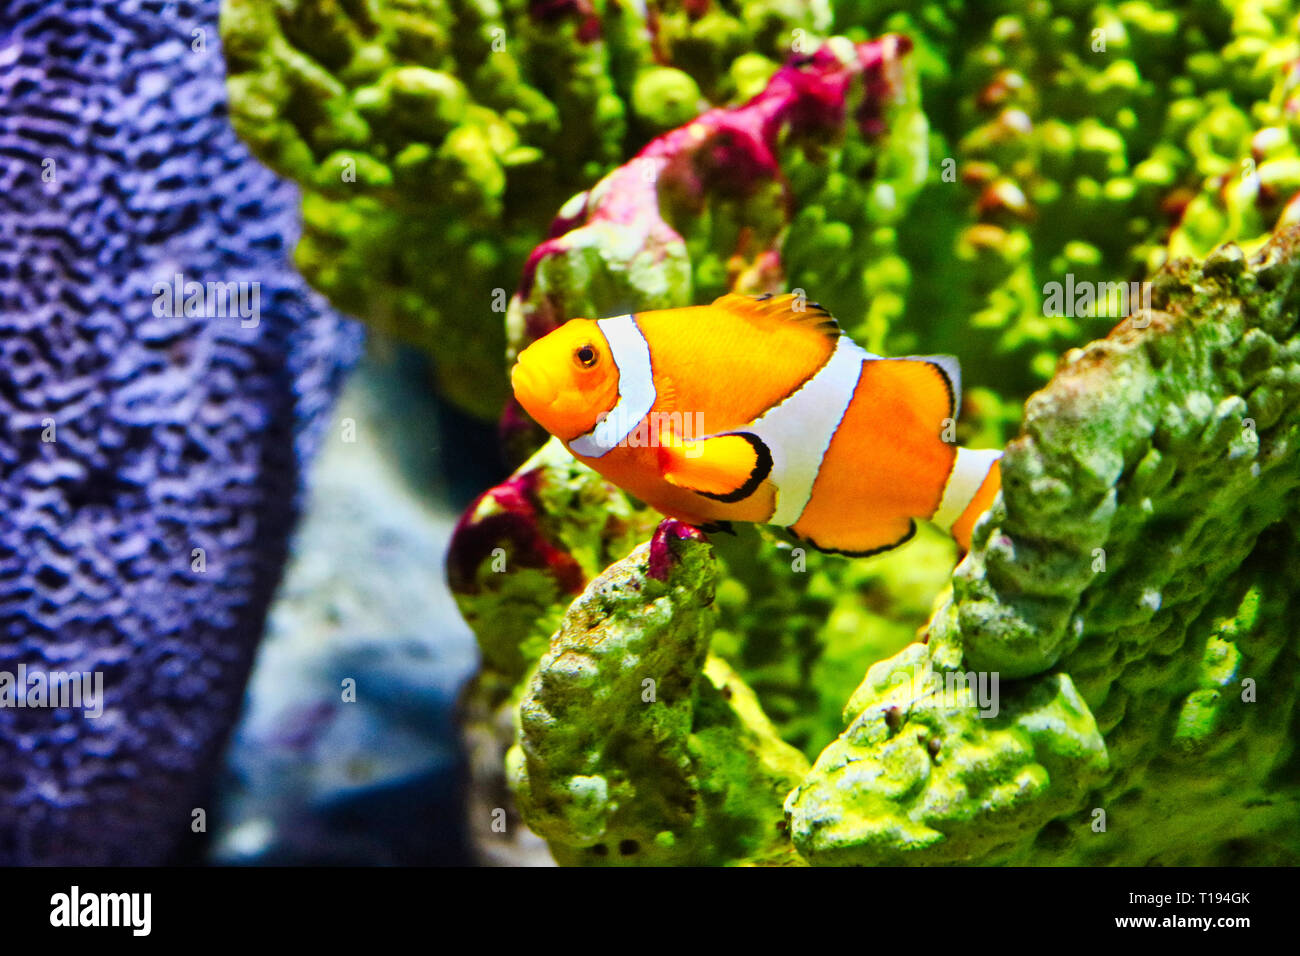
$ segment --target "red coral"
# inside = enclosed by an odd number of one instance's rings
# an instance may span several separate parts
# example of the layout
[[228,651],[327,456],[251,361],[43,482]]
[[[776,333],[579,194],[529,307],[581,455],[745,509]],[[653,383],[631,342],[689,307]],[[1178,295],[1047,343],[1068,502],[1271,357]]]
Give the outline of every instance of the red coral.
[[660,581],[666,580],[674,563],[679,559],[672,547],[672,542],[682,540],[707,540],[703,532],[695,527],[675,519],[665,519],[658,526],[651,540],[647,576]]
[[837,135],[842,129],[853,83],[860,80],[865,88],[854,118],[865,135],[875,136],[884,131],[885,104],[899,94],[901,58],[911,51],[911,42],[902,36],[890,35],[857,45],[855,58],[843,63],[828,44],[810,55],[794,57],[772,77],[765,89],[741,107],[710,110],[693,121],[653,140],[632,159],[596,185],[576,208],[553,221],[547,240],[534,249],[524,268],[517,294],[523,305],[527,342],[545,334],[572,317],[562,303],[549,296],[530,302],[539,265],[552,256],[563,255],[583,242],[582,231],[601,224],[615,224],[621,232],[641,236],[641,249],[662,253],[684,241],[661,214],[660,199],[664,189],[688,206],[702,206],[709,196],[745,197],[754,193],[762,184],[783,181],[777,156],[778,144],[787,138],[816,140]]
[[[549,570],[562,592],[578,593],[586,583],[586,575],[572,555],[558,547],[546,535],[541,525],[543,515],[537,493],[542,469],[534,469],[519,474],[479,496],[461,517],[453,533],[448,552],[447,575],[451,590],[458,595],[476,594],[480,591],[477,578],[478,569],[493,556],[494,549],[503,548],[514,568],[536,568]],[[488,499],[494,507],[490,514],[480,519],[474,517]]]

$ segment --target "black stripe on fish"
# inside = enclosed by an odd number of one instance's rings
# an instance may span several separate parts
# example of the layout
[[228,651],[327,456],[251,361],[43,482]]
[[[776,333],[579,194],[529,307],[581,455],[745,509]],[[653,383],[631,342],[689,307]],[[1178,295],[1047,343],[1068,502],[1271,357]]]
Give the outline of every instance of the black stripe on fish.
[[958,413],[957,395],[954,390],[953,383],[946,369],[938,363],[934,362],[925,363],[937,370],[944,383],[947,394],[948,395],[950,414],[954,416]]
[[915,520],[909,520],[909,530],[895,542],[873,549],[861,551],[854,551],[825,547],[819,544],[811,538],[797,533],[791,528],[786,529],[793,537],[802,543],[806,543],[822,553],[858,558],[874,556],[894,549],[906,543],[915,535],[917,528]]

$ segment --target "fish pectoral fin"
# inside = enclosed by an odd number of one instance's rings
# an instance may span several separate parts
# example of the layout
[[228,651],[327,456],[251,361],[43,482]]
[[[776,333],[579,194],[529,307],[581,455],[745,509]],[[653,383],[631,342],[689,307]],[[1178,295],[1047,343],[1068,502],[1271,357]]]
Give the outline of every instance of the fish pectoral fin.
[[668,483],[719,501],[730,503],[740,501],[752,494],[771,472],[772,458],[769,449],[757,436],[747,433],[720,434],[702,440],[682,440],[673,436],[659,447],[661,475]]

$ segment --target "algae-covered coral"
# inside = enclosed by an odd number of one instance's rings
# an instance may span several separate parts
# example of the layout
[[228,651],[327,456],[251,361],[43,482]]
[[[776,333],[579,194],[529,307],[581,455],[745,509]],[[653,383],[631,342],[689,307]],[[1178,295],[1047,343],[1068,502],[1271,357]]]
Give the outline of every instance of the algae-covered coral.
[[627,158],[647,138],[691,118],[708,106],[750,95],[787,55],[792,30],[810,34],[827,25],[826,11],[798,2],[751,2],[735,13],[718,6],[701,17],[676,3],[572,3],[381,0],[368,3],[337,3],[324,0],[225,0],[222,19],[234,124],[264,162],[304,186],[304,234],[296,258],[305,275],[337,305],[426,348],[435,356],[442,388],[457,402],[485,417],[496,416],[505,397],[500,312],[530,249],[545,237],[546,225],[560,204]]
[[[541,437],[508,405],[503,432],[521,469],[471,507],[452,542],[448,576],[485,655],[469,708],[485,717],[524,818],[567,862],[1099,863],[1296,861],[1295,650],[1287,573],[1293,562],[1296,404],[1295,271],[1300,11],[1292,4],[1166,2],[900,3],[429,3],[226,0],[235,124],[265,160],[307,186],[300,263],[313,284],[376,326],[426,346],[449,396],[487,416],[501,409],[508,359],[567,318],[700,303],[724,291],[806,290],[864,346],[886,354],[954,352],[967,383],[960,442],[1007,447],[1003,493],[954,576],[952,544],[927,534],[890,556],[855,563],[807,552],[750,530],[704,542],[665,525],[655,540],[681,558],[666,579],[654,577],[653,516],[551,445],[530,459]],[[669,695],[643,701],[641,680],[660,681],[674,659]]]
[[[686,305],[700,289],[723,291],[730,283],[759,292],[782,282],[819,284],[846,302],[863,302],[867,296],[860,268],[876,247],[868,243],[849,254],[847,237],[897,215],[896,206],[869,202],[872,195],[901,199],[915,190],[925,146],[907,43],[896,36],[857,45],[845,41],[826,46],[778,71],[763,91],[742,107],[711,112],[650,142],[633,160],[566,205],[552,227],[553,236],[532,252],[507,317],[511,341],[517,348],[553,327],[567,315],[608,313],[634,304]],[[833,730],[838,708],[868,662],[906,641],[911,629],[889,618],[901,604],[917,625],[924,619],[925,603],[902,595],[864,615],[883,625],[873,640],[862,642],[853,632],[865,610],[840,599],[841,592],[876,590],[884,595],[879,567],[858,567],[799,552],[792,560],[811,574],[775,574],[771,554],[754,561],[744,547],[735,550],[719,601],[734,659],[769,696],[772,716],[798,746],[811,756]],[[501,593],[530,606],[555,600],[549,584],[525,595],[510,573],[492,573],[488,543],[512,553],[512,534],[499,527],[488,538],[469,517],[452,544],[453,585],[467,618],[492,646],[511,628],[501,610]],[[827,233],[840,236],[833,283],[826,250],[801,247],[792,211],[826,201],[833,194],[843,197],[843,220]],[[952,546],[928,537],[917,545],[939,558],[920,570],[894,564],[898,578],[928,579],[937,590]],[[555,511],[542,527],[554,529],[591,520],[572,508]],[[837,648],[822,654],[826,613],[836,619]],[[485,679],[498,674],[494,653],[485,647]],[[487,493],[470,515],[499,499],[506,487]],[[570,457],[560,449],[560,459],[537,463],[554,470]],[[837,171],[828,179],[819,178],[822,163]],[[457,582],[489,581],[487,590]],[[534,473],[530,463],[512,481]],[[777,564],[789,567],[791,558],[777,556]]]
[[1171,256],[1204,255],[1222,240],[1259,244],[1277,226],[1295,222],[1297,189],[1296,63],[1300,56],[1300,14],[1292,3],[1044,3],[928,4],[923,13],[907,12],[904,4],[844,4],[912,37],[919,50],[927,116],[942,139],[935,152],[943,157],[900,230],[900,245],[914,272],[932,280],[909,288],[909,316],[931,316],[934,346],[982,356],[967,381],[1021,391],[1045,381],[1063,349],[1104,332],[1129,310],[1123,305],[1044,309],[1044,285],[1070,274],[1081,283],[1141,280]]
[[[845,727],[784,802],[793,849],[811,863],[1173,863],[1294,862],[1300,855],[1295,758],[1297,648],[1292,590],[1300,445],[1300,230],[1291,230],[1248,259],[1230,244],[1201,264],[1179,259],[1156,276],[1155,309],[1130,316],[1110,337],[1066,356],[1052,382],[1029,402],[1022,435],[1007,447],[1003,497],[978,527],[974,548],[955,572],[952,597],[935,612],[925,638],[874,666],[845,709]],[[612,842],[640,848],[653,832],[656,861],[699,862],[699,851],[688,838],[710,805],[684,782],[646,772],[645,748],[686,747],[709,721],[690,713],[687,679],[701,681],[715,584],[711,565],[678,582],[670,597],[656,598],[652,547],[597,578],[573,606],[525,685],[512,773],[525,815],[563,861],[606,862]],[[730,779],[732,826],[763,819],[761,801],[779,799],[761,777]],[[743,768],[762,765],[766,736],[709,738],[715,763]],[[639,682],[671,667],[672,705],[638,698]],[[770,846],[711,850],[708,860],[735,862],[780,855]],[[680,773],[705,758],[669,748]],[[991,674],[997,682],[987,703],[974,687]],[[732,694],[749,694],[738,674],[725,682]]]
[[559,862],[713,863],[737,859],[779,859],[787,848],[780,808],[772,796],[788,791],[808,769],[804,756],[780,739],[751,692],[722,660],[708,655],[717,564],[700,531],[666,520],[650,541],[597,577],[571,607],[529,681],[521,703],[519,744],[506,759],[525,819],[548,840]]
[[924,695],[890,692],[887,672],[906,663],[898,658],[876,666],[849,708],[850,724],[787,802],[795,845],[813,861],[922,862],[1230,863],[1295,861],[1300,855],[1296,821],[1297,622],[1292,587],[1300,464],[1300,230],[1290,230],[1247,260],[1236,246],[1225,246],[1199,265],[1179,259],[1155,277],[1154,310],[1135,313],[1106,339],[1067,355],[1052,382],[1028,403],[1022,435],[1007,447],[1002,501],[982,523],[978,543],[954,575],[953,598],[935,614],[918,666],[939,671],[997,672],[1004,682],[1003,713],[983,722],[965,699],[931,706]]
[[[782,167],[797,200],[783,252],[786,273],[837,306],[863,344],[903,354],[927,346],[981,357],[967,368],[1002,428],[1012,427],[1023,396],[1046,380],[1060,352],[1104,331],[1127,311],[1042,314],[1042,285],[1069,273],[1087,282],[1138,280],[1172,254],[1204,254],[1221,240],[1256,241],[1297,215],[1297,13],[1292,4],[1143,2],[935,3],[678,3],[446,3],[226,0],[223,19],[235,125],[263,159],[307,188],[299,265],[336,304],[431,351],[447,394],[483,415],[495,415],[505,395],[500,315],[530,250],[544,238],[554,210],[638,151],[645,141],[716,105],[737,105],[760,90],[784,59],[810,54],[835,33],[861,40],[893,30],[909,40],[925,103],[905,97],[906,121],[882,123],[903,151],[890,160],[862,156],[849,142]],[[728,269],[763,270],[753,259],[780,218],[749,205],[748,216],[714,212],[691,238],[698,300],[735,278]],[[894,170],[863,173],[864,163],[884,161]],[[926,184],[917,202],[908,202],[918,174]]]

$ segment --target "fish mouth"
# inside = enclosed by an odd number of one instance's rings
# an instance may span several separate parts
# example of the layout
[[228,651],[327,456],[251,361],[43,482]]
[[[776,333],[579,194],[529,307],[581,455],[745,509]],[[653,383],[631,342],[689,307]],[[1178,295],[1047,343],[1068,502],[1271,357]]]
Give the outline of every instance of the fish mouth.
[[534,367],[521,361],[516,363],[511,372],[512,387],[516,397],[524,407],[549,407],[559,395],[559,390],[549,377],[541,373]]

